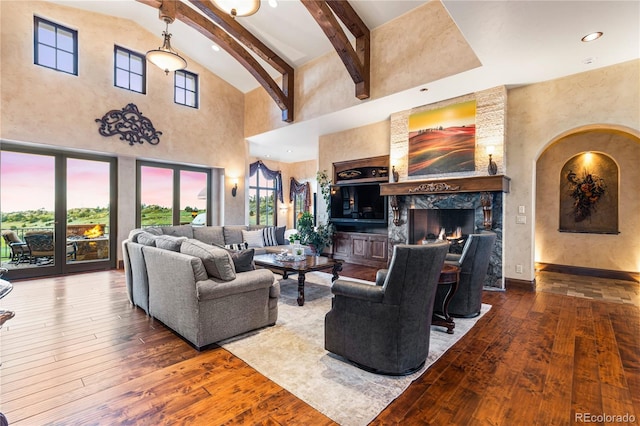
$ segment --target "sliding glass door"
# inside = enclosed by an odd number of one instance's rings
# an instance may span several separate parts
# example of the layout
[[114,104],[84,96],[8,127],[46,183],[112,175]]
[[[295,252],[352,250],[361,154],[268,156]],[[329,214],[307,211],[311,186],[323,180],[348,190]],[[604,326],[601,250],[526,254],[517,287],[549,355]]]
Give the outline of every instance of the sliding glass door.
[[0,252],[2,266],[10,270],[9,278],[25,278],[115,267],[114,241],[110,237],[115,223],[113,211],[116,197],[115,186],[115,159],[9,146],[3,145],[0,155],[0,208],[2,213],[0,225],[3,237]]
[[209,213],[211,170],[174,164],[168,164],[139,161],[138,166],[139,185],[138,194],[139,199],[138,208],[138,227],[193,224],[195,226],[203,226],[211,222],[211,217]]

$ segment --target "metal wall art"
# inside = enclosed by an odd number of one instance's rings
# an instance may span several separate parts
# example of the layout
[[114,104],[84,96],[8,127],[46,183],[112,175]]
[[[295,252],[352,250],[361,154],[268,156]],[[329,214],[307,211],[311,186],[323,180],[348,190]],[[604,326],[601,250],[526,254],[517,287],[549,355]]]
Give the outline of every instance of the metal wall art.
[[619,233],[618,224],[618,186],[619,174],[618,167],[614,160],[606,154],[594,152],[584,152],[574,156],[566,162],[562,169],[560,179],[560,209],[559,228],[560,232],[570,232],[615,234]]
[[112,110],[108,112],[101,118],[94,120],[100,123],[99,133],[104,137],[119,135],[121,140],[127,141],[131,147],[136,143],[143,144],[141,143],[146,142],[152,145],[157,145],[160,141],[159,137],[163,132],[157,131],[149,119],[143,116],[135,104],[130,103],[121,110]]

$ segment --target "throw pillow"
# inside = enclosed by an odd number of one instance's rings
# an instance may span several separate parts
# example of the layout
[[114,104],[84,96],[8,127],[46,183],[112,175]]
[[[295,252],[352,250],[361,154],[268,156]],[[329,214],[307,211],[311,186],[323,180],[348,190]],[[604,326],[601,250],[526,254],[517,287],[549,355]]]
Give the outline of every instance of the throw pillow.
[[246,242],[242,242],[244,243],[232,244],[228,244],[224,245],[224,248],[230,250],[246,250],[248,247],[248,243]]
[[225,249],[210,245],[194,239],[189,239],[183,242],[180,248],[180,252],[186,254],[197,257],[201,259],[208,274],[213,277],[226,281],[230,281],[236,278],[235,270],[231,256]]
[[278,245],[277,240],[276,231],[276,227],[272,226],[268,226],[262,229],[263,233],[262,237],[263,237],[264,246],[274,246]]
[[242,230],[243,240],[244,242],[248,243],[248,247],[260,248],[264,247],[263,234],[263,230],[250,231]]
[[183,242],[188,239],[185,237],[178,237],[170,235],[161,235],[155,237],[155,246],[162,249],[169,250],[177,252],[180,252],[180,248]]
[[284,245],[288,243],[288,241],[285,242],[285,233],[286,227],[284,226],[279,226],[281,227],[276,227],[276,231],[275,229],[276,235],[277,245]]
[[231,257],[235,267],[236,273],[246,272],[256,269],[253,260],[255,250],[253,249],[249,249],[231,253]]

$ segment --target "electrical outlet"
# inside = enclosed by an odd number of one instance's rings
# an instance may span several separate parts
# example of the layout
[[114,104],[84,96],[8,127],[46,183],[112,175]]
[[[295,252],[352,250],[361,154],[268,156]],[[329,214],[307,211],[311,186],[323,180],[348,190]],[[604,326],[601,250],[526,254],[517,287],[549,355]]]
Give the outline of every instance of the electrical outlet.
[[521,274],[523,273],[523,265],[519,264],[517,264],[516,267],[516,273]]
[[520,215],[516,216],[516,224],[526,224],[526,216],[523,216]]

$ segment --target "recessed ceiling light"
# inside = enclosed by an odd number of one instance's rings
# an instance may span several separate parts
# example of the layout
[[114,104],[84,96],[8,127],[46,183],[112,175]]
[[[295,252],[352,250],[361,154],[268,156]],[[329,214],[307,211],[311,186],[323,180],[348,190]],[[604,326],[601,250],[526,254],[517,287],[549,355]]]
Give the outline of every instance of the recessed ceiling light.
[[272,156],[270,154],[266,154],[265,156],[266,158],[270,158]]
[[292,151],[293,150],[289,149],[288,148],[287,153],[291,153]]
[[218,45],[214,44],[211,46],[212,50],[213,50],[217,52],[219,52],[220,51],[220,47]]
[[268,3],[270,7],[275,8],[279,5],[278,4],[277,0],[268,0]]
[[420,92],[427,92],[429,89],[425,87],[424,87],[420,89],[419,88]]
[[594,57],[588,57],[584,59],[583,58],[582,63],[587,65],[592,64],[596,61],[596,58]]
[[593,32],[591,33],[586,35],[580,40],[583,42],[588,42],[593,41],[603,36],[603,32]]

